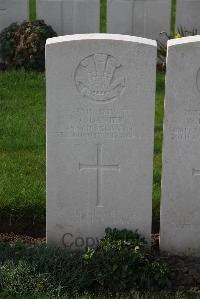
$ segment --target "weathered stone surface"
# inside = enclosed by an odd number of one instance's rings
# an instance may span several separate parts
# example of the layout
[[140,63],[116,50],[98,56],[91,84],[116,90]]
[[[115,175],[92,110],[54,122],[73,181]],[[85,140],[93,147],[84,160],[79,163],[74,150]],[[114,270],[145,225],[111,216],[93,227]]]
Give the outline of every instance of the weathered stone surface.
[[107,27],[108,33],[114,33],[127,34],[144,37],[155,39],[161,39],[160,32],[165,31],[168,33],[170,32],[171,5],[171,0],[108,0],[107,17]]
[[20,23],[28,19],[29,19],[29,7],[28,0],[0,0],[0,32],[5,28],[9,26],[10,24],[15,22]]
[[106,227],[126,228],[139,231],[149,242],[151,233],[153,143],[154,123],[155,75],[156,65],[156,42],[145,39],[119,35],[91,34],[60,37],[47,40],[46,50],[47,104],[47,233],[48,243],[71,248],[82,248],[86,245],[96,245],[104,233]]
[[175,254],[200,255],[200,176],[200,50],[200,36],[172,40],[168,42],[167,78],[166,83],[165,114],[164,137],[163,169],[162,188],[161,219],[161,239],[160,241],[161,249],[169,252]]
[[51,25],[58,35],[74,34],[87,33],[94,33],[99,32],[100,16],[100,5],[99,0],[37,0],[36,4],[37,10],[37,18],[44,20],[46,24]]
[[185,29],[190,31],[194,29],[198,29],[198,34],[200,31],[200,1],[198,0],[177,0],[176,19],[177,28],[181,26],[186,28]]
[[134,33],[133,23],[134,13],[134,0],[107,0],[107,32],[110,33],[124,34],[133,35]]

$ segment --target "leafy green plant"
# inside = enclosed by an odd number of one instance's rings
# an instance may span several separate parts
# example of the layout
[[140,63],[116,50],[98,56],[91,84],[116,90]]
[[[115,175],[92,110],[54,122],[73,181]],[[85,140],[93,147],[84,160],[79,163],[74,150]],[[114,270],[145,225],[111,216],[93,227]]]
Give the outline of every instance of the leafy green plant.
[[[89,282],[87,279],[87,269],[83,266],[82,252],[69,252],[65,250],[58,248],[43,246],[34,246],[28,247],[23,244],[19,243],[13,247],[8,245],[2,244],[0,246],[0,264],[4,265],[11,261],[16,266],[22,261],[32,269],[35,274],[39,275],[48,274],[48,280],[52,285],[54,289],[54,293],[59,292],[74,294],[77,292],[81,292],[88,288]],[[47,293],[47,289],[42,292]],[[1,267],[0,272],[1,274]]]
[[133,290],[159,290],[166,286],[168,274],[166,266],[158,260],[154,259],[147,248],[145,240],[136,232],[132,232],[127,230],[107,229],[105,236],[101,241],[99,247],[95,249],[88,249],[83,252],[71,252],[57,248],[42,246],[31,246],[27,247],[21,244],[10,246],[4,244],[0,245],[0,290],[11,295],[25,295],[29,293],[36,294],[38,293],[60,295],[66,294],[73,296],[87,292],[92,293],[108,293],[127,292]]
[[164,38],[159,41],[158,42],[158,57],[159,63],[163,65],[163,66],[165,69],[167,51],[167,41],[171,39],[182,38],[182,37],[191,36],[197,35],[197,29],[194,28],[190,31],[183,27],[184,26],[179,26],[176,33],[174,35],[170,35],[165,32],[161,32],[161,36],[162,35],[166,37]]
[[167,278],[167,269],[163,263],[153,261],[151,256],[148,252],[145,239],[140,236],[137,231],[133,232],[127,230],[107,229],[105,237],[101,241],[100,245],[98,249],[90,249],[84,254],[84,258],[89,270],[91,277],[89,279],[95,281],[96,287],[112,291],[112,292],[123,291],[134,289],[160,289],[166,284]]
[[36,70],[43,71],[45,67],[45,47],[46,39],[51,37],[56,36],[56,34],[51,27],[46,25],[43,21],[38,20],[36,21],[26,21],[19,25],[16,23],[11,24],[11,25],[3,30],[0,35],[0,55],[4,64],[9,68],[23,68],[27,70]]

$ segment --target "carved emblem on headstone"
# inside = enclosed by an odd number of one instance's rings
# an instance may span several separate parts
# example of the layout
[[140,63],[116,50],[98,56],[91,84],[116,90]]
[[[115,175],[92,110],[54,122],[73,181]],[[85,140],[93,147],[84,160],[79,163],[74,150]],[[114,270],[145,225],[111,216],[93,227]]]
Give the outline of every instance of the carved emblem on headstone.
[[104,54],[93,54],[83,59],[79,64],[75,72],[75,80],[76,86],[81,95],[90,99],[97,102],[108,102],[118,98],[121,94],[125,87],[125,77],[123,74],[123,67],[116,58],[110,55]]

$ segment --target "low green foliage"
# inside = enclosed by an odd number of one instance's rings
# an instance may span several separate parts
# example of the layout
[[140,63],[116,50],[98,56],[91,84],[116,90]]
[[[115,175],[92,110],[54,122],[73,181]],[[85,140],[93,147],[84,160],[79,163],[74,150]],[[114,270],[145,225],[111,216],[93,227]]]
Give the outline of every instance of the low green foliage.
[[35,269],[25,262],[20,260],[18,264],[16,265],[12,262],[9,261],[0,267],[0,282],[1,288],[6,296],[6,294],[14,296],[16,295],[20,296],[32,294],[35,295],[43,293],[53,294],[54,290],[51,282],[51,278],[49,273],[43,273],[41,274],[36,272]]
[[[134,292],[133,294],[129,295],[123,294],[119,294],[115,296],[102,294],[103,295],[88,295],[88,294],[81,296],[74,296],[73,298],[75,299],[199,299],[200,297],[199,295],[186,294],[182,292],[172,293],[165,292],[153,293],[148,292],[142,293],[144,292],[140,293]],[[49,299],[51,298],[54,299],[59,297],[45,295],[29,296],[10,296],[2,293],[1,295],[1,299]],[[60,299],[73,299],[71,298],[73,297],[65,295],[63,296],[59,296]]]
[[[43,246],[27,247],[20,243],[13,247],[6,245],[2,244],[0,248],[0,263],[3,267],[9,265],[11,261],[15,267],[13,267],[17,270],[20,263],[26,264],[25,271],[27,271],[31,268],[35,276],[32,278],[37,280],[36,275],[41,275],[45,274],[49,284],[52,285],[51,293],[53,292],[58,295],[62,292],[68,292],[75,295],[76,291],[80,291],[84,289],[88,284],[86,280],[87,278],[87,269],[84,269],[82,258],[82,253],[78,252],[71,253],[65,250]],[[18,287],[21,291],[21,295],[26,295],[30,294],[26,292],[27,288],[22,285],[26,283],[25,279],[22,284],[23,277],[20,278]],[[7,292],[11,295],[15,295],[10,288],[10,293],[8,289]],[[36,289],[32,289],[31,295],[35,293]],[[3,287],[2,286],[2,291],[6,291]],[[47,289],[43,292],[48,293]],[[19,273],[20,277],[22,275]],[[1,267],[0,272],[1,273]],[[1,280],[1,274],[0,275]]]
[[23,22],[20,26],[16,23],[11,24],[11,25],[3,30],[0,35],[0,55],[2,58],[3,63],[5,63],[8,68],[23,68],[27,70],[34,70],[43,71],[45,68],[45,44],[47,39],[57,35],[50,26],[48,26],[42,21],[37,21]]
[[0,290],[8,295],[33,295],[41,293],[59,296],[65,294],[72,296],[86,292],[97,293],[102,292],[112,294],[118,292],[127,292],[133,290],[151,290],[159,290],[166,286],[168,272],[166,266],[159,261],[153,259],[145,248],[145,240],[139,236],[137,232],[134,233],[130,231],[124,230],[123,231],[107,229],[106,234],[100,243],[99,247],[95,249],[87,249],[83,252],[70,252],[57,248],[49,248],[44,246],[36,247],[27,247],[21,244],[15,246],[11,246],[3,244],[0,245]]
[[92,281],[95,278],[97,285],[104,289],[116,292],[117,291],[125,291],[133,289],[162,289],[166,284],[167,269],[162,263],[151,260],[151,257],[146,254],[145,247],[146,243],[144,239],[140,237],[138,233],[125,230],[120,231],[116,229],[112,230],[107,228],[106,235],[102,240],[99,249],[90,249],[85,253],[84,258],[91,274],[90,280]]

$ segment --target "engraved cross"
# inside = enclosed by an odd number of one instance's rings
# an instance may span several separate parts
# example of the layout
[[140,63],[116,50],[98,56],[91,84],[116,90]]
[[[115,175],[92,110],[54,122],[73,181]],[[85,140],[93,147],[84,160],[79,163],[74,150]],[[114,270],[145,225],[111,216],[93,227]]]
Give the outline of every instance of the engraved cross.
[[102,159],[102,144],[97,144],[97,163],[95,164],[85,164],[79,163],[79,169],[80,171],[88,169],[90,170],[95,169],[97,174],[97,199],[96,206],[99,207],[103,207],[102,200],[102,171],[105,170],[113,170],[120,171],[120,164],[103,164]]

